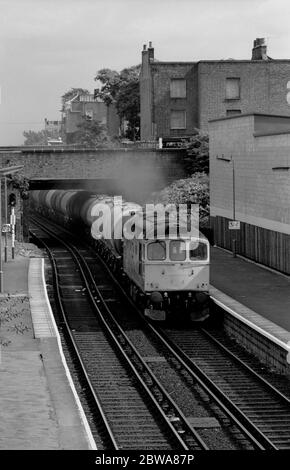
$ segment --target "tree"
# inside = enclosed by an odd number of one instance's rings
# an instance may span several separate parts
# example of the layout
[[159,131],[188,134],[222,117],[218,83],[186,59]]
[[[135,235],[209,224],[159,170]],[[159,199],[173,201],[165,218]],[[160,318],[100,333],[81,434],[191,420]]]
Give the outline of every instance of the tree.
[[154,202],[160,202],[164,204],[172,203],[173,204],[199,204],[199,217],[200,227],[207,227],[209,220],[209,176],[204,172],[197,172],[190,177],[185,179],[181,179],[176,181],[160,192],[153,195]]
[[8,175],[8,185],[10,185],[13,189],[17,189],[22,199],[27,199],[29,196],[29,179],[22,174],[20,173],[14,173],[16,174]]
[[123,69],[120,73],[110,69],[103,69],[99,70],[94,80],[99,80],[102,85],[101,89],[95,91],[95,96],[100,98],[108,105],[115,103],[120,120],[127,121],[127,127],[126,136],[134,140],[140,136],[140,102],[139,81],[140,65],[138,65]]
[[25,131],[24,130],[23,135],[25,138],[24,145],[30,146],[37,145],[47,145],[47,133],[43,130],[36,132],[38,131],[34,131],[28,130],[30,131]]
[[47,145],[49,139],[57,139],[61,136],[60,135],[59,131],[55,130],[48,130],[34,131],[28,130],[30,131],[25,131],[24,130],[23,135],[25,138],[24,145],[28,146],[41,145]]
[[208,134],[202,132],[198,129],[194,129],[195,134],[192,136],[188,142],[184,142],[185,147],[187,150],[187,156],[185,159],[186,169],[189,174],[198,172],[202,172],[209,173],[209,139]]
[[99,146],[102,144],[107,145],[110,141],[106,131],[106,127],[98,121],[84,121],[77,126],[78,130],[74,133],[72,139],[72,143],[81,144],[86,147],[94,147]]
[[112,104],[112,103],[116,102],[120,86],[120,74],[116,71],[109,69],[105,68],[98,71],[96,77],[93,79],[100,81],[102,85],[101,89],[95,89],[95,96],[100,98],[108,105]]

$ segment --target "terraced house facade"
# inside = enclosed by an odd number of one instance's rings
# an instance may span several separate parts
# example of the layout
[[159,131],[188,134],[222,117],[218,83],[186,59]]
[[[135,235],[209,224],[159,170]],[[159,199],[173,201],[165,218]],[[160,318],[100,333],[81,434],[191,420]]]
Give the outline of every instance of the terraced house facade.
[[204,60],[196,62],[162,62],[155,59],[152,43],[143,46],[142,57],[142,64],[140,76],[141,118],[141,140],[154,140],[161,137],[166,138],[183,137],[192,135],[195,127],[207,132],[209,120],[224,117],[253,112],[290,116],[290,59],[272,59],[267,54],[267,47],[264,39],[259,38],[254,41],[251,60]]

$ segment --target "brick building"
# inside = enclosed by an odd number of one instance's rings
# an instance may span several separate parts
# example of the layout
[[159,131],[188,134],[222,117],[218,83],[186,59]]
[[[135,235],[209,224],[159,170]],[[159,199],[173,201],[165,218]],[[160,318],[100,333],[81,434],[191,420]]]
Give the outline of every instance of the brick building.
[[[246,114],[210,121],[209,126],[210,156],[210,207],[211,219],[214,230],[215,244],[231,250],[233,238],[237,238],[237,252],[249,258],[290,275],[290,117],[258,114]],[[229,230],[229,221],[235,219],[241,222],[240,230]]]
[[44,128],[47,133],[58,137],[60,135],[61,131],[62,121],[56,120],[49,120],[46,118],[45,117],[44,124],[45,122],[45,126]]
[[256,112],[269,114],[290,115],[290,60],[274,60],[268,57],[264,39],[255,39],[251,60],[216,60],[192,62],[167,62],[157,61],[154,57],[154,49],[150,42],[148,48],[144,45],[142,53],[142,64],[140,76],[141,120],[141,140],[154,140],[160,137],[179,137],[192,135],[194,127],[208,131],[208,120],[245,113]]
[[74,97],[68,100],[64,104],[62,114],[62,127],[64,135],[65,135],[66,143],[71,143],[73,134],[77,131],[77,127],[83,120],[92,121],[98,121],[106,126],[109,135],[114,136],[119,135],[120,120],[114,105],[107,106],[103,101],[94,98],[93,94],[83,94],[77,93]]

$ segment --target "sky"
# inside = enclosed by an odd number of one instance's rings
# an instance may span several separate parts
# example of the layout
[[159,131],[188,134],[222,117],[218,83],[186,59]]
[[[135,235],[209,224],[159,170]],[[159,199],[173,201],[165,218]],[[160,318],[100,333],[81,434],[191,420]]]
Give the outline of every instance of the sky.
[[267,37],[269,57],[279,59],[290,58],[290,0],[0,0],[0,146],[23,144],[24,138],[22,134],[24,130],[40,130],[44,128],[44,119],[55,120],[60,119],[61,95],[72,87],[82,87],[93,91],[97,86],[94,78],[98,70],[105,67],[117,70],[140,63],[142,46],[152,41],[155,51],[155,59],[167,61],[191,61],[211,59],[250,59],[253,40],[258,37]]

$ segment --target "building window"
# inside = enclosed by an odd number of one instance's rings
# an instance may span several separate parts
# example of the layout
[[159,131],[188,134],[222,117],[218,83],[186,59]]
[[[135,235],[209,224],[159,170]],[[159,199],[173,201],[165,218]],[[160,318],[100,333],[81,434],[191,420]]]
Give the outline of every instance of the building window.
[[186,111],[184,110],[171,110],[170,123],[170,128],[173,129],[185,129],[186,127]]
[[227,100],[236,99],[240,99],[240,78],[227,78],[226,81],[226,98]]
[[170,83],[170,97],[173,98],[186,98],[186,80],[184,79],[172,79]]
[[232,110],[227,110],[226,113],[227,116],[233,116],[241,114],[241,110],[237,109],[230,109]]

